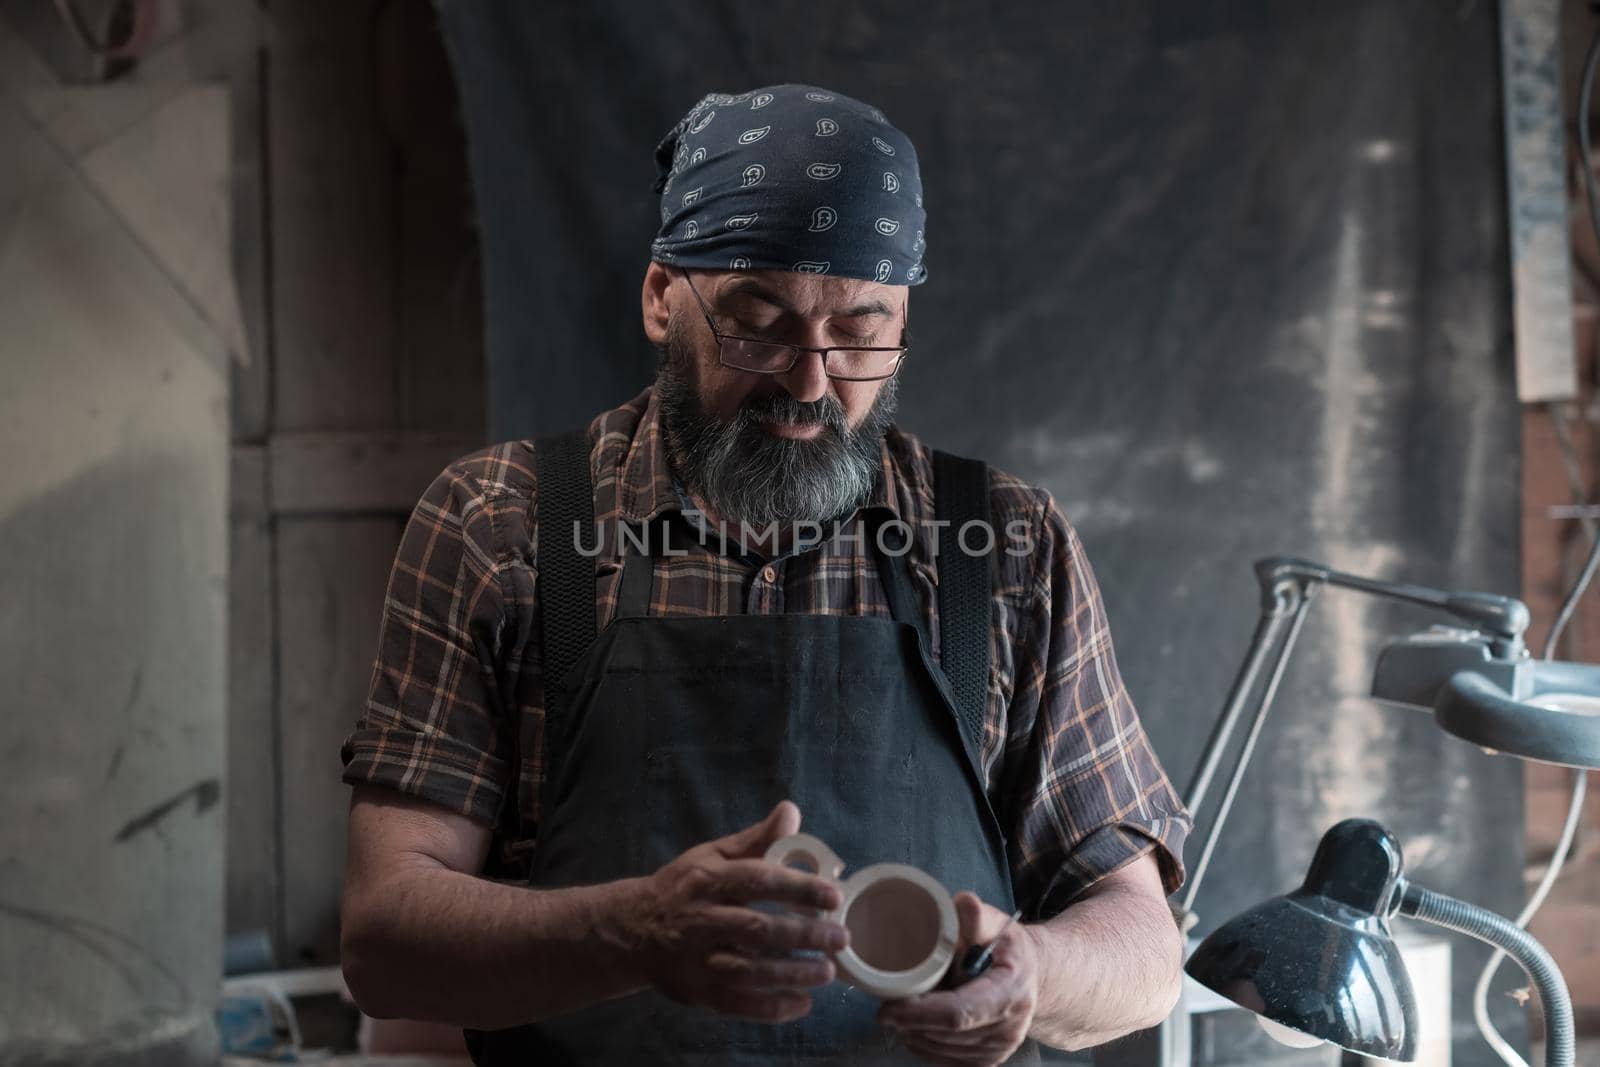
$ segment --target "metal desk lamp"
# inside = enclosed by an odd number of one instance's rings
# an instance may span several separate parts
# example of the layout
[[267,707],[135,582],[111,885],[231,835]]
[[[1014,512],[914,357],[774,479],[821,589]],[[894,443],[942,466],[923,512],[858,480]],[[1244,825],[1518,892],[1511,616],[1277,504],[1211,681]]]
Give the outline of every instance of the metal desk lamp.
[[[1405,1060],[1415,1058],[1415,1007],[1409,979],[1388,933],[1387,920],[1398,913],[1469,934],[1503,949],[1525,967],[1540,990],[1548,1034],[1548,1064],[1573,1064],[1572,1008],[1559,972],[1541,947],[1515,925],[1475,906],[1411,885],[1403,879],[1399,843],[1376,823],[1351,819],[1327,832],[1301,890],[1254,908],[1219,928],[1194,952],[1185,968],[1197,981],[1272,1023],[1315,1041],[1324,1039],[1351,1051]],[[1185,798],[1192,813],[1200,812],[1234,731],[1244,717],[1265,668],[1269,674],[1254,703],[1251,723],[1180,903],[1186,929],[1193,925],[1192,906],[1312,599],[1324,584],[1434,608],[1454,616],[1456,623],[1392,642],[1380,653],[1371,695],[1383,702],[1432,711],[1441,729],[1487,749],[1521,758],[1580,768],[1600,768],[1600,666],[1531,660],[1522,640],[1530,616],[1515,598],[1479,593],[1455,593],[1349,575],[1305,560],[1277,557],[1260,561],[1254,566],[1262,594],[1260,621]]]
[[1488,910],[1409,883],[1403,876],[1401,850],[1395,837],[1375,821],[1354,819],[1338,823],[1323,836],[1301,889],[1244,911],[1207,937],[1188,960],[1186,970],[1199,982],[1266,1020],[1269,1032],[1293,1045],[1324,1041],[1367,1056],[1409,1062],[1417,1057],[1416,999],[1399,950],[1389,934],[1388,919],[1396,913],[1472,936],[1504,951],[1522,965],[1538,988],[1545,1019],[1548,1063],[1570,1067],[1575,1052],[1571,1002],[1559,969],[1546,951],[1525,931]]

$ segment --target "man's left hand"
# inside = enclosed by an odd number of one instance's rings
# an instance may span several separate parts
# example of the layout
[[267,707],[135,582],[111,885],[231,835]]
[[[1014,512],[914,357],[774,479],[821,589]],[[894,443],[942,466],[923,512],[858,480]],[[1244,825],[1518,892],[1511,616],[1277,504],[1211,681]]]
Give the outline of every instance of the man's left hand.
[[902,1044],[927,1062],[939,1065],[994,1065],[1002,1063],[1023,1043],[1033,1019],[1038,995],[1038,964],[1031,935],[1018,923],[1004,930],[1009,916],[965,891],[954,897],[961,938],[952,967],[958,968],[968,945],[986,943],[998,937],[990,967],[981,976],[952,990],[938,990],[903,1000],[883,1003],[878,1013],[879,1022],[896,1029]]

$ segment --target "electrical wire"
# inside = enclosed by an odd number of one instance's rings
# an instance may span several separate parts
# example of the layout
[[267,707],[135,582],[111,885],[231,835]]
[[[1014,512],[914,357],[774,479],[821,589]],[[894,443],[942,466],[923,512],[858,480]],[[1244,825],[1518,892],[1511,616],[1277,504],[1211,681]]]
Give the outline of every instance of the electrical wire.
[[[1542,649],[1542,657],[1547,660],[1553,659],[1561,637],[1574,614],[1580,598],[1592,581],[1597,569],[1600,569],[1600,536],[1595,536],[1579,575],[1563,600]],[[1558,436],[1564,450],[1569,449],[1571,445],[1566,443]]]
[[[1578,768],[1572,772],[1571,796],[1562,830],[1543,877],[1513,924],[1523,929],[1544,903],[1568,858],[1581,819],[1587,792],[1587,771]],[[1596,70],[1600,63],[1600,33],[1596,33],[1589,45],[1584,62],[1577,119],[1583,181],[1591,225],[1600,243],[1600,194],[1596,190],[1590,128],[1590,102]],[[1527,1063],[1497,1030],[1487,1011],[1488,990],[1506,953],[1497,949],[1483,968],[1473,991],[1473,1017],[1480,1034],[1508,1067],[1528,1067]],[[1582,524],[1592,543],[1579,574],[1562,602],[1542,650],[1542,659],[1553,659],[1562,636],[1600,564],[1600,535],[1587,520]],[[1556,436],[1570,479],[1578,468],[1569,435],[1554,405],[1548,409],[1555,424]],[[1581,498],[1584,487],[1574,479],[1574,495]]]
[[1580,508],[1576,516],[1586,535],[1593,537],[1600,529],[1595,520],[1581,509],[1587,502],[1587,495],[1571,434],[1564,412],[1566,405],[1551,402],[1546,405],[1546,411],[1550,417],[1564,472],[1567,478],[1573,504]]

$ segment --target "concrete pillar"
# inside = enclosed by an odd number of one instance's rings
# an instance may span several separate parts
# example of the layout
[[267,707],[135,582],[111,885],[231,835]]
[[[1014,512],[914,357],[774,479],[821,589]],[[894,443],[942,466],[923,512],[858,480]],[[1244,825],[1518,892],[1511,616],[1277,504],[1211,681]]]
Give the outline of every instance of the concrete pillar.
[[226,98],[218,90],[60,90],[29,80],[21,46],[0,26],[0,455],[0,965],[0,1064],[156,1064],[171,1067],[217,1061],[213,1015],[221,972],[228,424],[226,340],[191,282],[218,279],[210,255],[226,247]]

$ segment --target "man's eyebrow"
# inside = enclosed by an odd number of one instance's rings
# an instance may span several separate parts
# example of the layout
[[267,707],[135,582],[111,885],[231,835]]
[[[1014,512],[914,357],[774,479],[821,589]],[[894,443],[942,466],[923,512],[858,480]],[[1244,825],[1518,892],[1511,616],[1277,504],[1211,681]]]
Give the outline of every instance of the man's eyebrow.
[[[745,278],[733,282],[717,297],[718,301],[737,296],[751,297],[772,305],[789,314],[799,314],[783,296],[754,279]],[[870,300],[846,309],[835,311],[831,317],[840,318],[852,318],[872,316],[893,316],[893,311],[883,300]]]
[[894,312],[888,305],[881,300],[873,300],[842,311],[835,317],[848,318],[870,316],[892,316]]

